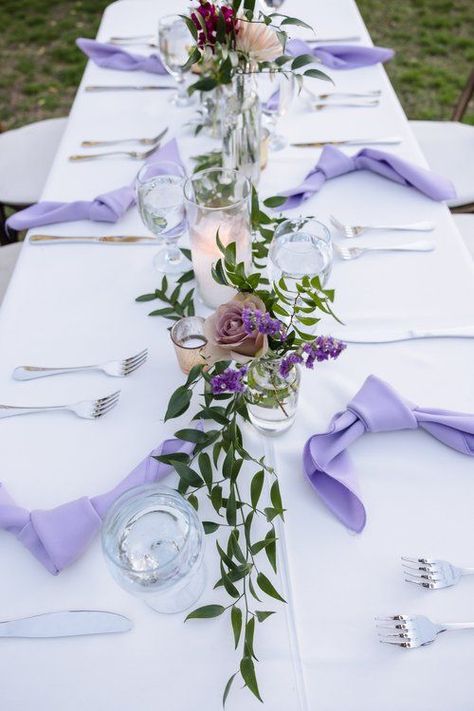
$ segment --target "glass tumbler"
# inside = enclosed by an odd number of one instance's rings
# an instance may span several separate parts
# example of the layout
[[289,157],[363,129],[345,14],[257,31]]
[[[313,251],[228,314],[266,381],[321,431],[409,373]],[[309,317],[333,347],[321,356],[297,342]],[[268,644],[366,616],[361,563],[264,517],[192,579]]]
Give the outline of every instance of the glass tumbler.
[[176,613],[191,607],[202,594],[206,578],[203,560],[204,544],[204,533],[202,525],[194,509],[177,491],[161,485],[151,484],[129,489],[113,504],[104,522],[102,532],[102,545],[105,558],[112,575],[118,584],[129,593],[141,598],[155,611],[166,613]]

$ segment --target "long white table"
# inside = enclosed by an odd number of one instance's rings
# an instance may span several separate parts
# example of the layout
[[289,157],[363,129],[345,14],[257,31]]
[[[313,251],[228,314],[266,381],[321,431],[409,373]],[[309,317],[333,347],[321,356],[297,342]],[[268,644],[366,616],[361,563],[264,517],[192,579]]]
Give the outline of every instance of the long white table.
[[[287,512],[282,582],[291,604],[258,630],[259,682],[268,708],[272,711],[441,711],[470,709],[472,634],[449,634],[431,647],[409,653],[378,644],[373,625],[374,615],[399,612],[425,613],[440,621],[474,619],[473,587],[469,580],[454,588],[430,594],[402,581],[399,555],[429,553],[474,566],[472,503],[474,499],[474,462],[417,431],[368,436],[351,447],[368,509],[368,526],[360,536],[350,535],[323,507],[301,474],[301,451],[308,435],[326,428],[329,418],[346,404],[370,372],[383,377],[418,404],[474,411],[474,342],[448,339],[350,347],[340,360],[304,374],[298,418],[294,428],[279,439],[264,443],[254,434],[254,447],[265,449],[278,467]],[[147,318],[148,306],[135,304],[134,297],[157,286],[150,247],[32,246],[26,243],[0,313],[0,400],[7,403],[68,402],[112,392],[117,382],[97,374],[52,378],[20,384],[11,379],[11,370],[20,363],[82,363],[150,347],[150,363],[122,383],[121,405],[100,422],[59,415],[3,419],[0,429],[0,476],[17,502],[29,508],[48,508],[74,498],[108,489],[181,423],[163,423],[162,415],[170,393],[181,381],[163,320]],[[135,621],[134,631],[122,636],[41,641],[15,640],[0,642],[0,706],[7,711],[67,711],[115,709],[219,710],[224,682],[237,667],[228,619],[182,624],[182,616],[156,615],[112,582],[96,541],[81,560],[56,578],[47,573],[10,534],[0,536],[1,573],[0,618],[13,618],[52,609],[99,608],[121,611]],[[446,208],[413,191],[364,172],[332,180],[301,209],[326,221],[331,212],[348,221],[434,219],[436,251],[430,254],[375,256],[334,266],[332,284],[337,290],[337,311],[348,325],[381,327],[472,324],[474,299],[473,265]],[[83,92],[85,83],[149,83],[149,75],[108,71],[88,64],[43,197],[56,200],[85,199],[130,182],[138,166],[132,161],[69,163],[67,158],[85,138],[153,135],[166,123],[186,158],[206,150],[207,140],[194,138],[185,123],[193,113],[172,108],[165,97],[153,92],[91,94]],[[399,134],[404,141],[390,150],[421,165],[426,165],[382,66],[332,73],[339,90],[383,89],[380,108],[309,113],[299,100],[280,128],[297,140]],[[353,0],[287,0],[284,10],[313,23],[321,35],[361,34],[366,42],[371,42]],[[162,0],[120,0],[107,8],[98,35],[103,41],[113,34],[141,34],[155,29],[158,16],[171,10]],[[265,196],[297,183],[316,161],[320,151],[289,148],[272,156],[259,188]],[[35,230],[52,234],[144,233],[135,208],[116,224],[74,223]],[[227,706],[232,711],[260,708],[247,691],[235,689]],[[217,573],[213,545],[207,551],[210,587]],[[209,588],[202,603],[219,600]]]

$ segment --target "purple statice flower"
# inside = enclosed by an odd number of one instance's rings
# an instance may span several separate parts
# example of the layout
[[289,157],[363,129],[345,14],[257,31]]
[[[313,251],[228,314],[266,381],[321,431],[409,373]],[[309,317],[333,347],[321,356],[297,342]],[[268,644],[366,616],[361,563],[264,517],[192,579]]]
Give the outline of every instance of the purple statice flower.
[[221,373],[212,377],[210,383],[211,381],[212,394],[218,394],[226,392],[243,392],[245,389],[245,385],[243,379],[248,369],[245,365],[238,369],[228,368]]
[[338,358],[342,351],[346,348],[346,344],[341,341],[330,336],[318,336],[314,341],[304,344],[302,350],[306,355],[305,367],[312,369],[315,361],[320,362]]
[[248,307],[245,307],[242,311],[242,319],[244,327],[247,333],[252,333],[256,331],[262,334],[267,335],[282,341],[286,339],[286,333],[283,322],[276,318],[272,318],[268,312],[262,312],[261,310]]
[[294,365],[302,363],[303,359],[301,355],[297,352],[293,352],[284,358],[282,360],[279,367],[279,373],[281,377],[286,378],[289,374]]

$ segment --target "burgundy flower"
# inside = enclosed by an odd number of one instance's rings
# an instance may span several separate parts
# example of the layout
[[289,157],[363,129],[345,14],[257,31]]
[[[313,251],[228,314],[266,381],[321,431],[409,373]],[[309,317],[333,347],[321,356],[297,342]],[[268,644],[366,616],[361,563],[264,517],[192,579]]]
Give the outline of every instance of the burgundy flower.
[[235,18],[233,8],[226,6],[219,7],[206,0],[199,0],[200,4],[191,15],[191,19],[198,31],[197,44],[202,48],[207,45],[213,47],[215,46],[219,13],[220,11],[224,20],[226,34],[229,35],[237,31]]

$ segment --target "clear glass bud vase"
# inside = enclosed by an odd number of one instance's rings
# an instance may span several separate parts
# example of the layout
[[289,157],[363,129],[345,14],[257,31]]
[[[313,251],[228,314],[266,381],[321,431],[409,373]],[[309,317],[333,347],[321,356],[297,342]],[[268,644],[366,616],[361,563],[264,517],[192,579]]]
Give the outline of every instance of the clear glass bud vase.
[[261,114],[261,108],[253,74],[240,73],[233,77],[232,83],[222,99],[222,159],[224,168],[237,170],[246,176],[255,186],[258,182],[260,175]]
[[251,362],[247,373],[247,387],[245,394],[250,420],[256,428],[266,434],[275,435],[285,431],[293,424],[295,418],[299,394],[301,373],[299,365],[294,365],[286,376],[280,374],[281,357],[267,356]]

